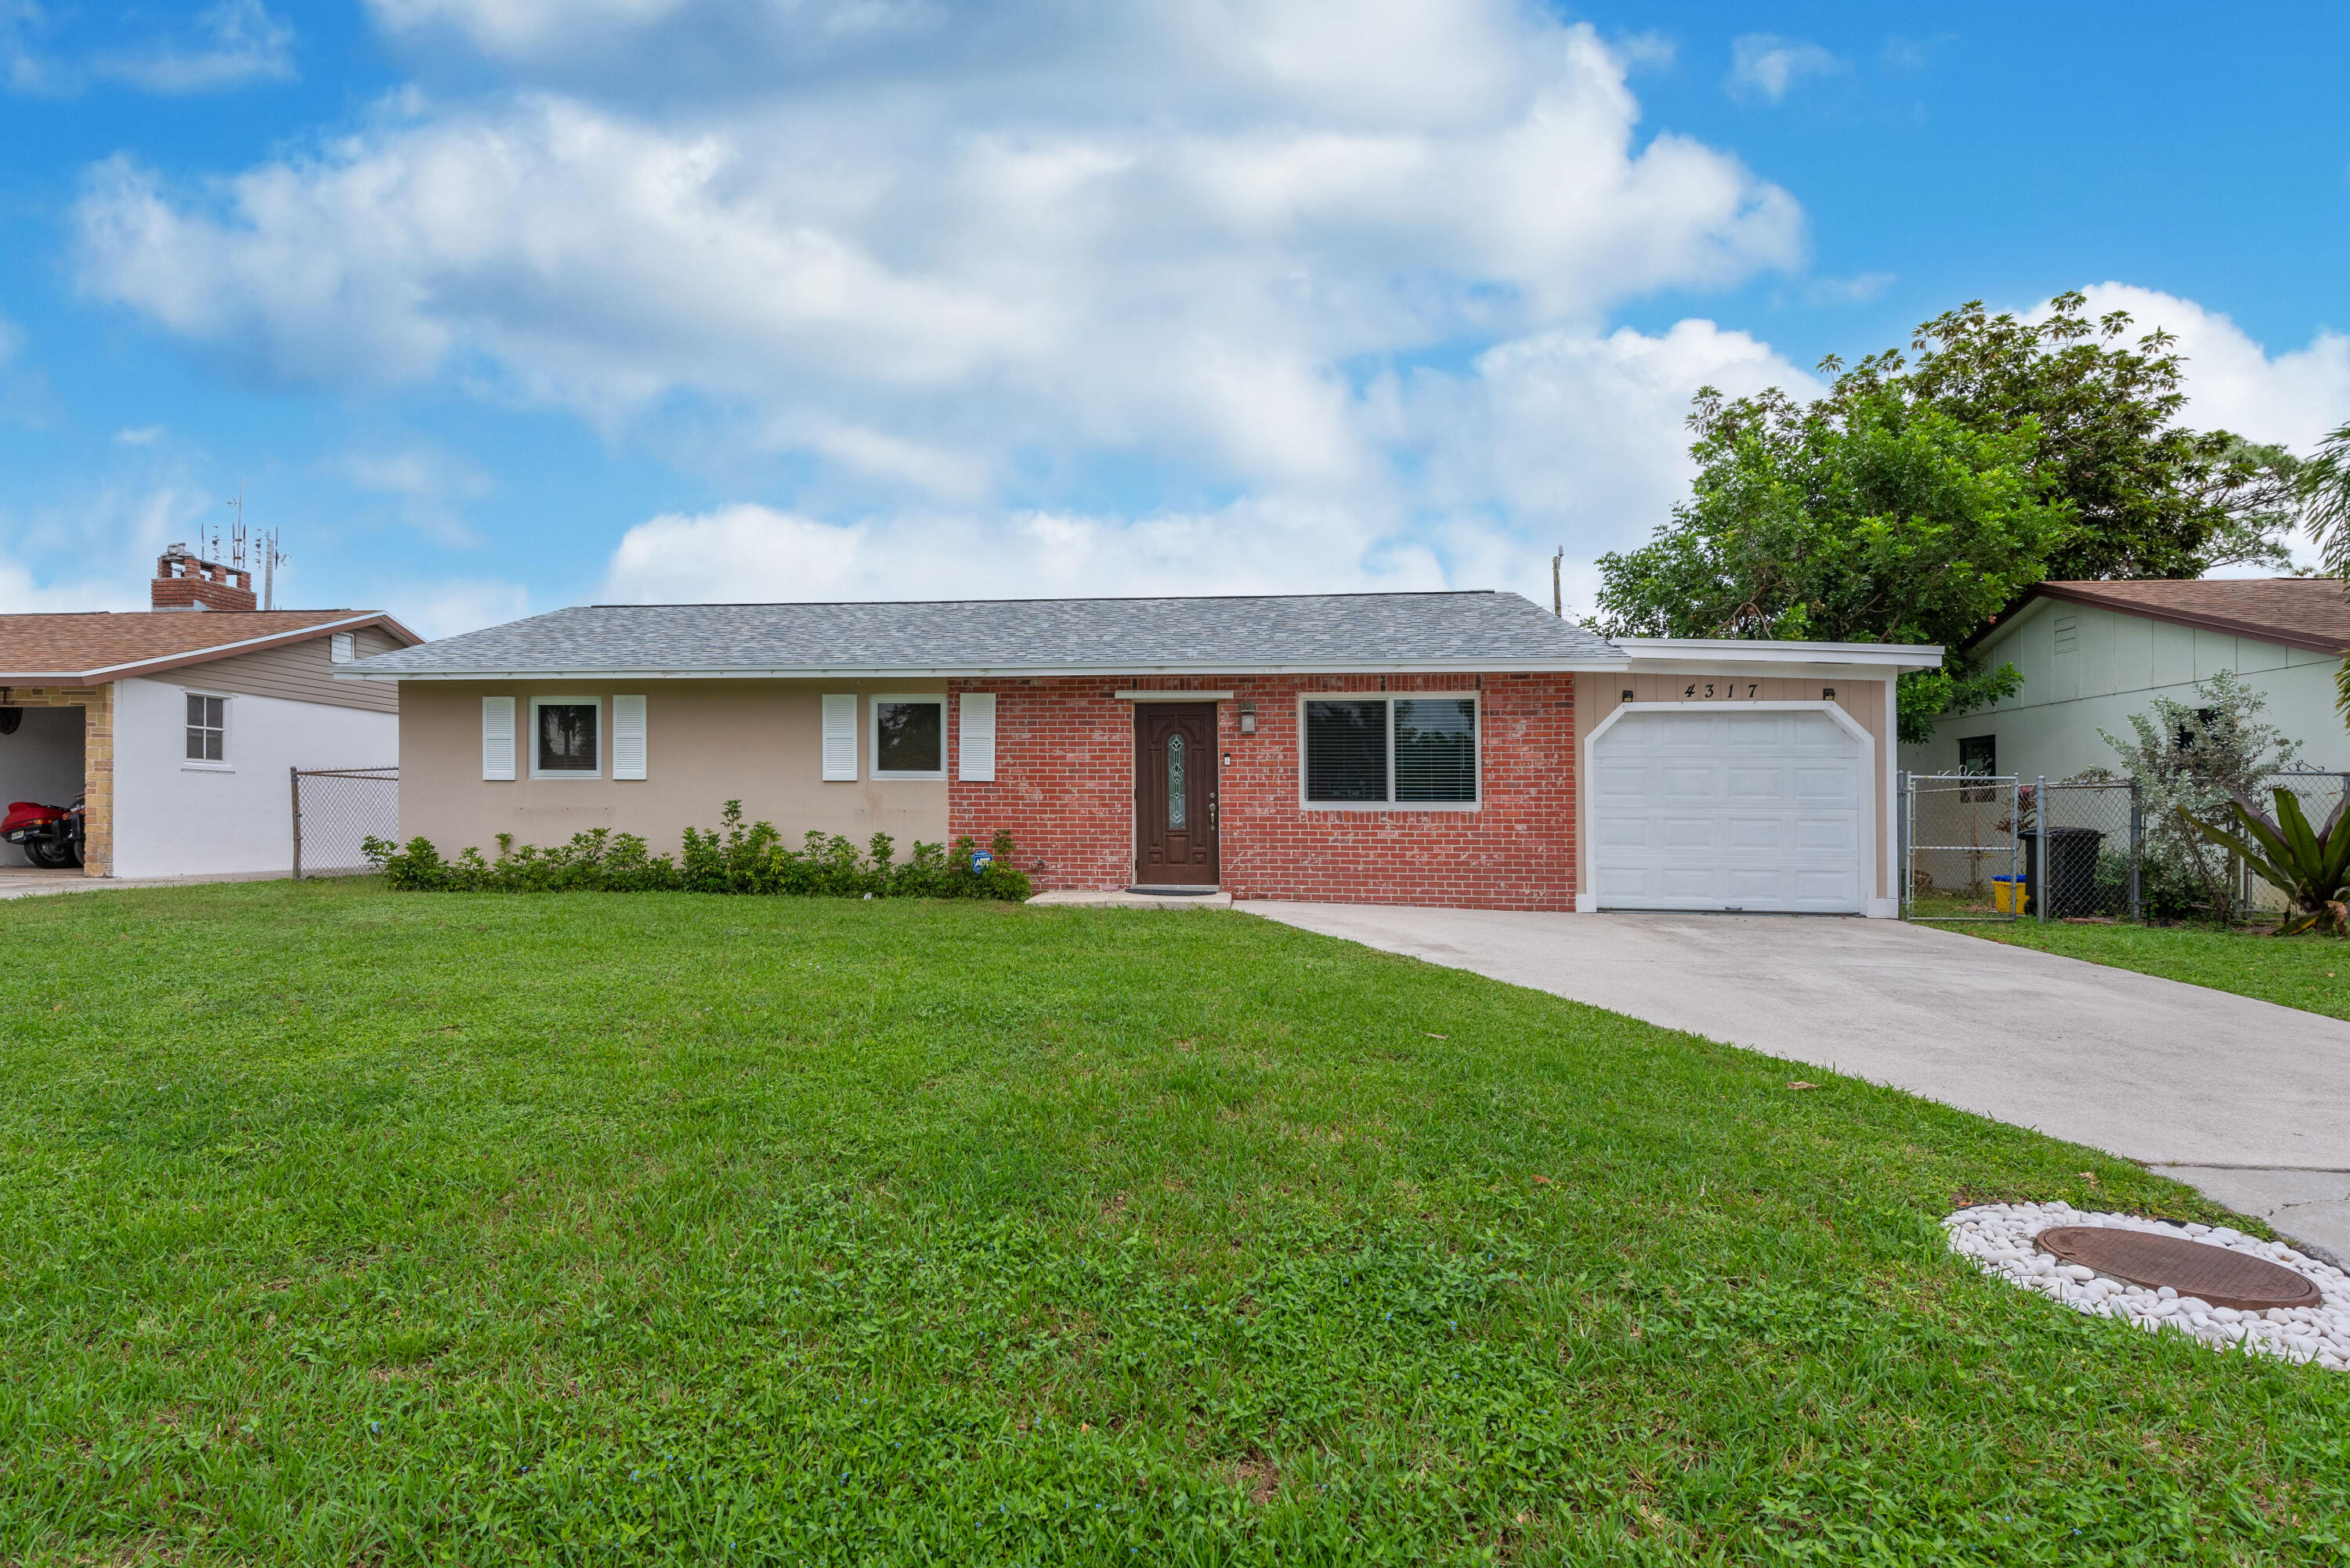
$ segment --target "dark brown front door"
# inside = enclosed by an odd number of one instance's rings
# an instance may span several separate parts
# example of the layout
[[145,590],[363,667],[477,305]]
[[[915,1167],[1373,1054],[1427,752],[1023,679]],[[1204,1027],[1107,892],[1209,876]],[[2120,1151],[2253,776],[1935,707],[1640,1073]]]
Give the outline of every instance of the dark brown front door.
[[1218,812],[1215,706],[1210,704],[1140,702],[1136,705],[1138,846],[1137,884],[1144,886],[1214,886],[1219,881]]

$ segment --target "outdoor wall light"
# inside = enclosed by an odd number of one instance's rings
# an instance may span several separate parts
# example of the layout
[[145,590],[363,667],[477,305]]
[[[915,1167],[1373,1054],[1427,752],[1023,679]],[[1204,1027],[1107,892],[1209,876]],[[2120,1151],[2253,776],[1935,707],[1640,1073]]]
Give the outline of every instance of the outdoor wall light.
[[1634,691],[1627,689],[1621,692],[1621,701],[1627,702],[1635,701],[1635,694]]
[[1252,734],[1255,733],[1256,721],[1253,701],[1243,701],[1238,704],[1239,726],[1240,733]]
[[1835,688],[1823,688],[1823,700],[1833,701],[1835,697]]

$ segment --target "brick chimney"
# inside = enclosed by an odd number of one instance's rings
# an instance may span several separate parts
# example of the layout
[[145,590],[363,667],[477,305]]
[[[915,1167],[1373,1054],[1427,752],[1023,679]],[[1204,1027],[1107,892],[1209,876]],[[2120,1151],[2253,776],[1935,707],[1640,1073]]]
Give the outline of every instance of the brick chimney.
[[188,552],[184,544],[172,544],[159,559],[155,576],[151,585],[151,609],[159,610],[252,611],[257,607],[249,571],[200,559]]

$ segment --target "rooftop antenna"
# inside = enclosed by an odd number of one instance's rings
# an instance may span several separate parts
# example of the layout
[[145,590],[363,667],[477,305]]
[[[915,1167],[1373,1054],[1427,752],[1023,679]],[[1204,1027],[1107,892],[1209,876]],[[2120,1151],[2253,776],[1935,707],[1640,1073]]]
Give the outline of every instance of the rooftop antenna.
[[274,609],[274,572],[276,566],[286,563],[288,558],[279,548],[280,534],[274,529],[260,535],[258,542],[258,553],[263,576],[263,609]]
[[245,564],[247,532],[244,513],[241,480],[235,500],[224,504],[234,511],[235,516],[231,536],[232,551],[230,563],[240,570]]
[[1564,549],[1562,545],[1552,558],[1555,616],[1563,619],[1563,602],[1561,575]]

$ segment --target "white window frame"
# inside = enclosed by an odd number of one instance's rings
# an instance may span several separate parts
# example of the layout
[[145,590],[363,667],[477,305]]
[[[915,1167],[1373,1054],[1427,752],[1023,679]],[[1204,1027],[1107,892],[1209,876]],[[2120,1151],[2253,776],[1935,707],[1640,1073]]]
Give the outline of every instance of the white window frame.
[[332,664],[348,664],[357,659],[356,632],[337,632],[329,635],[329,659]]
[[[1298,804],[1302,810],[1318,812],[1432,812],[1473,813],[1482,809],[1482,768],[1485,761],[1482,691],[1313,691],[1299,692],[1295,713],[1297,752]],[[1394,703],[1399,700],[1467,700],[1471,703],[1474,757],[1472,800],[1462,802],[1403,802],[1396,799],[1396,750],[1394,733]],[[1378,701],[1387,707],[1387,800],[1381,801],[1327,802],[1308,800],[1306,706],[1312,701]]]
[[[234,705],[233,694],[206,689],[180,688],[183,700],[180,706],[182,717],[181,763],[182,770],[211,773],[234,773]],[[217,761],[191,759],[185,756],[186,732],[190,727],[184,724],[185,699],[191,697],[212,699],[222,702],[222,759]]]
[[[527,726],[523,740],[527,751],[528,777],[534,780],[594,782],[602,780],[606,774],[609,752],[608,706],[599,695],[556,695],[530,697]],[[597,709],[597,766],[592,770],[540,770],[537,750],[538,715],[542,707],[549,705],[566,706],[590,705]]]
[[[947,696],[942,693],[879,693],[866,699],[869,777],[877,781],[943,781],[947,779]],[[934,771],[886,771],[880,766],[879,714],[881,704],[927,702],[937,705],[940,714],[941,767]]]

